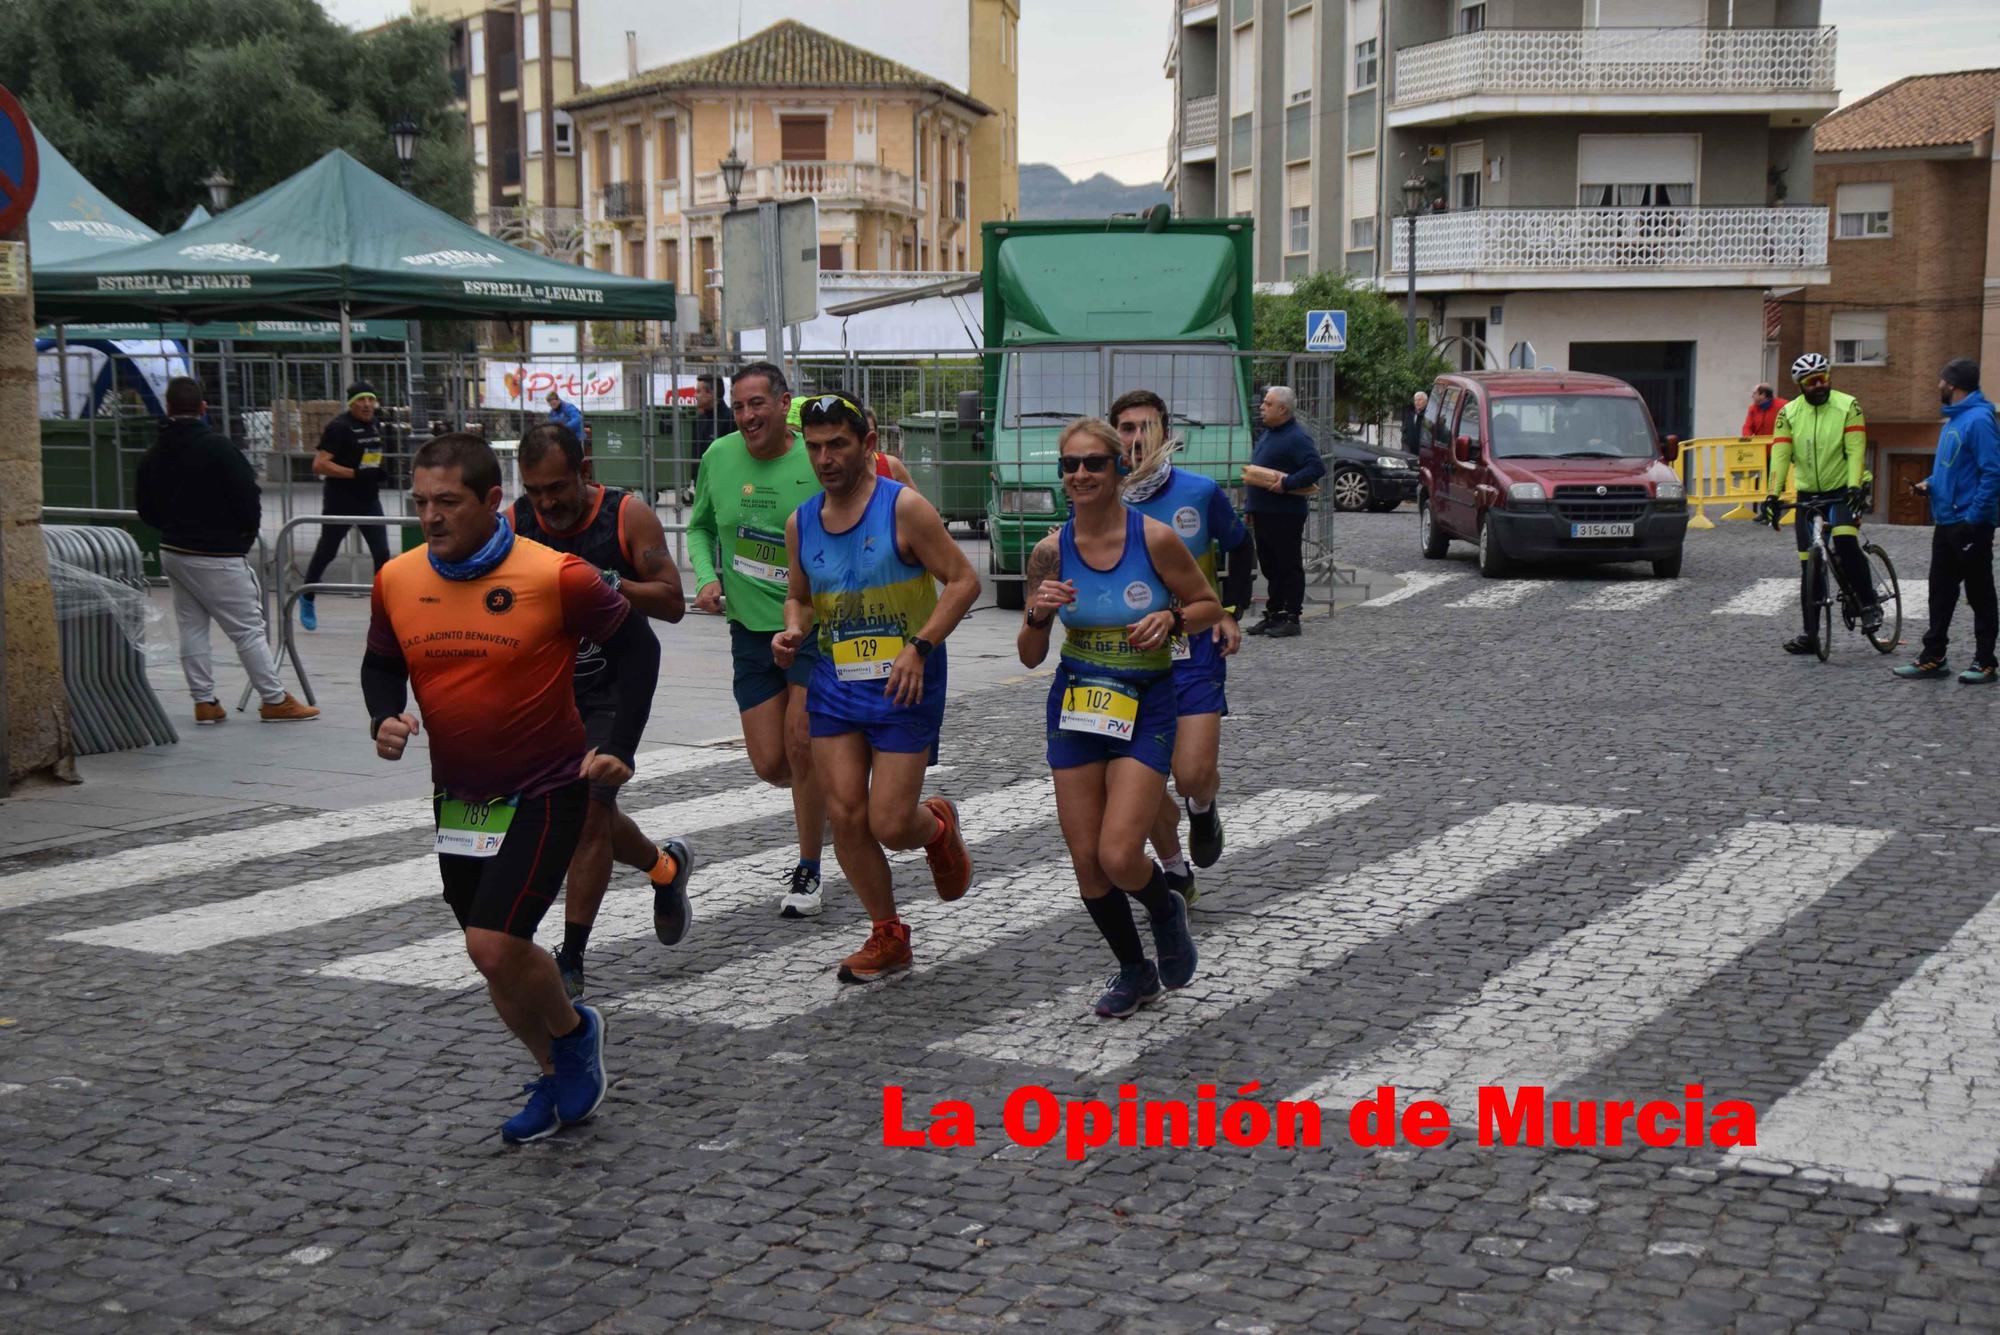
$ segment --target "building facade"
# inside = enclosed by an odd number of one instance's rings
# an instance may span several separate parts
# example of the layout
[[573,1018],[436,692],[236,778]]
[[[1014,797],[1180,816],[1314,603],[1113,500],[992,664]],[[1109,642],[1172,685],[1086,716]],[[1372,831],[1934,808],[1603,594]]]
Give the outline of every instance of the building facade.
[[2000,377],[2000,159],[1995,159],[1995,104],[2000,101],[2000,70],[1979,70],[1906,78],[1825,118],[1816,131],[1812,196],[1830,211],[1830,286],[1781,294],[1779,361],[1785,367],[1804,350],[1820,351],[1834,361],[1836,385],[1859,398],[1867,418],[1880,509],[1892,522],[1927,523],[1926,503],[1909,491],[1910,484],[1928,474],[1939,422],[1936,372],[1952,357],[1980,356],[1991,380]]
[[[1420,316],[1461,366],[1524,364],[1616,374],[1641,389],[1664,431],[1682,435],[1733,434],[1764,361],[1764,290],[1825,284],[1827,211],[1809,203],[1811,125],[1836,106],[1833,30],[1819,25],[1818,0],[1221,0],[1179,7],[1170,70],[1181,92],[1172,173],[1180,211],[1249,213],[1258,221],[1260,281],[1337,268],[1369,276],[1401,295],[1414,265]],[[1213,148],[1197,143],[1212,117],[1201,99],[1213,85]]]
[[683,293],[699,293],[702,325],[713,333],[721,312],[716,288],[722,215],[731,207],[721,163],[733,153],[744,163],[739,205],[812,196],[819,200],[820,269],[958,273],[975,270],[979,257],[970,199],[978,171],[974,132],[990,109],[946,83],[796,22],[786,20],[723,49],[581,92],[566,104],[579,136],[585,221],[593,236],[587,263],[613,272],[675,282]]

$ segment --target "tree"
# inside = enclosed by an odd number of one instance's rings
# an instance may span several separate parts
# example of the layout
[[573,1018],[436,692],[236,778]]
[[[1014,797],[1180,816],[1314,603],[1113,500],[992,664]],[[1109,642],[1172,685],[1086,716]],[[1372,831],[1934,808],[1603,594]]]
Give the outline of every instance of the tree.
[[464,119],[454,108],[445,66],[449,26],[430,20],[401,21],[364,36],[338,25],[312,0],[8,0],[0,5],[0,82],[16,92],[43,133],[84,175],[127,209],[163,232],[176,228],[194,204],[206,202],[205,178],[218,166],[233,180],[236,202],[275,185],[337,146],[393,181],[399,175],[388,126],[407,113],[423,130],[412,172],[412,193],[460,218],[470,217],[472,162]]
[[1398,303],[1353,275],[1325,270],[1297,282],[1290,296],[1259,294],[1254,298],[1255,346],[1261,350],[1305,352],[1306,317],[1309,310],[1334,309],[1347,311],[1347,346],[1336,361],[1336,404],[1347,423],[1370,425],[1396,420],[1417,389],[1427,389],[1447,364],[1424,345],[1413,354],[1407,350],[1404,312]]

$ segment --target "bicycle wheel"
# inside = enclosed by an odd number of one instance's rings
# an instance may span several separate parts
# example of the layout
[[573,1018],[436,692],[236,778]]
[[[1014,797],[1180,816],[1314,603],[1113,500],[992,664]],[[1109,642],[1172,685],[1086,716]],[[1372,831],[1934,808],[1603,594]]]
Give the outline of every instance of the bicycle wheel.
[[1892,561],[1879,545],[1869,544],[1862,548],[1867,559],[1872,583],[1883,614],[1883,623],[1876,631],[1867,635],[1869,642],[1881,654],[1890,654],[1899,646],[1902,615],[1900,588]]
[[1834,596],[1824,550],[1816,546],[1809,554],[1809,589],[1818,591],[1818,608],[1813,618],[1816,627],[1817,657],[1823,663],[1830,658],[1832,639]]

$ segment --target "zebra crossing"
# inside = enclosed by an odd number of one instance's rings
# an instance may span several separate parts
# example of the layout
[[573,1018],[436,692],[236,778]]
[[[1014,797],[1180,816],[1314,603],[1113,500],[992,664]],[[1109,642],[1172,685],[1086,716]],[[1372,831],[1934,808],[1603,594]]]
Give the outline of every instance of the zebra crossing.
[[[1222,1035],[1251,1010],[1342,987],[1342,966],[1364,952],[1388,949],[1444,912],[1477,901],[1508,913],[1507,889],[1621,842],[1634,807],[1512,800],[1451,812],[1416,836],[1370,837],[1384,795],[1324,785],[1249,790],[1229,807],[1228,847],[1195,914],[1203,965],[1193,985],[1123,1023],[1087,1014],[1107,957],[1076,906],[1046,774],[961,797],[961,821],[979,870],[972,895],[951,906],[932,901],[919,854],[896,856],[918,966],[894,986],[938,1025],[929,1052],[1099,1079]],[[1615,1061],[1645,1030],[1847,883],[1899,836],[1893,831],[1837,824],[1752,820],[1683,837],[1680,866],[1634,884],[1633,892],[1414,1019],[1372,1024],[1367,1051],[1307,1079],[1299,1094],[1337,1104],[1381,1084],[1460,1107],[1480,1084],[1572,1083]],[[1978,911],[1762,1113],[1759,1145],[1730,1152],[1732,1166],[1971,1192],[2000,1162],[2000,899]],[[755,1032],[808,1020],[819,1034],[867,1041],[889,989],[839,986],[831,975],[855,916],[824,924],[780,924],[772,914],[773,870],[792,856],[788,795],[728,771],[729,754],[654,757],[646,773],[704,774],[709,791],[632,812],[644,829],[730,833],[730,856],[699,867],[693,948],[647,956],[643,980],[602,994],[609,1008],[661,1022]],[[415,830],[408,802],[292,820],[0,876],[0,914],[19,914],[119,887],[155,911],[126,915],[100,901],[97,924],[50,934],[63,948],[171,962],[239,944],[300,937],[438,894],[435,861],[428,854],[172,908],[175,885],[286,850]],[[464,994],[478,985],[457,932],[428,932],[398,946],[356,942],[295,968],[302,987],[321,980]],[[617,892],[606,899],[595,942],[650,936],[650,896]],[[1003,966],[1031,1003],[991,1002],[980,988],[937,985]],[[1369,849],[1368,859],[1327,873],[1328,849]],[[845,904],[828,859],[829,900]]]
[[[1663,609],[1692,602],[1708,594],[1708,586],[1695,581],[1629,578],[1600,581],[1525,577],[1477,582],[1465,571],[1407,570],[1392,575],[1400,587],[1358,603],[1358,609],[1378,609],[1436,596],[1446,608],[1496,611],[1519,608],[1561,598],[1564,610],[1613,614]],[[1794,576],[1757,578],[1708,609],[1713,615],[1771,617],[1794,612],[1798,605],[1798,578]],[[1906,617],[1916,610],[1909,602],[1905,583]]]

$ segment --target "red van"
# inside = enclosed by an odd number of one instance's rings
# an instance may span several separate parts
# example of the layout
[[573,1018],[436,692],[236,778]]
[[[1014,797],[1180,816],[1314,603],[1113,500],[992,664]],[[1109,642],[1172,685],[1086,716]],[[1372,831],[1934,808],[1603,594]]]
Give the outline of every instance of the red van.
[[1660,579],[1679,576],[1689,515],[1682,483],[1672,466],[1678,457],[1678,438],[1660,439],[1642,397],[1622,380],[1600,375],[1549,371],[1509,371],[1441,375],[1430,393],[1419,446],[1419,527],[1424,557],[1443,558],[1452,538],[1477,544],[1482,575],[1501,576],[1513,562],[1649,562]]

